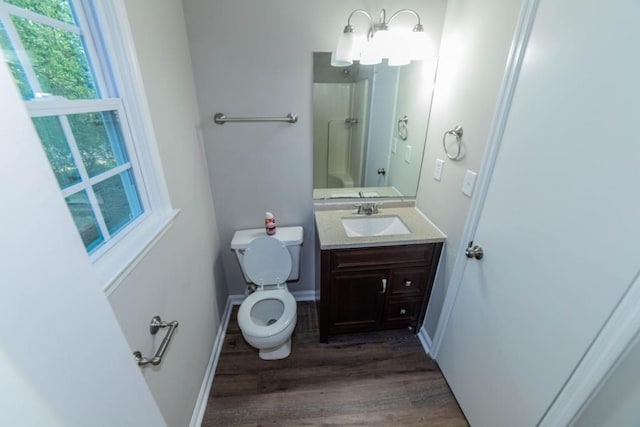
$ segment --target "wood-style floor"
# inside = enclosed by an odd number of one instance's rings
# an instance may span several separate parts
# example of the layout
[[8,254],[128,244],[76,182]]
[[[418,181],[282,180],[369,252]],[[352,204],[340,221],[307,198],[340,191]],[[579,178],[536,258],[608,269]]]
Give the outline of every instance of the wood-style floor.
[[253,426],[262,425],[285,426],[323,425],[464,426],[468,425],[442,375],[431,359],[426,356],[416,336],[407,330],[388,331],[331,338],[329,344],[319,344],[317,312],[314,302],[299,302],[297,326],[293,336],[292,353],[288,358],[276,361],[264,361],[258,358],[258,352],[245,342],[237,325],[237,305],[233,310],[227,331],[204,417],[202,426]]

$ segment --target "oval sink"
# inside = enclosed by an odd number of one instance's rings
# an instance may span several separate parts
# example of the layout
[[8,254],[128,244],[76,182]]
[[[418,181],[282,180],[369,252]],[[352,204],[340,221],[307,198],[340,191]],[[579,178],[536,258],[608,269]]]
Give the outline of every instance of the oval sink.
[[391,235],[410,234],[410,231],[398,216],[366,216],[362,217],[354,217],[340,218],[346,233],[350,237],[378,236]]

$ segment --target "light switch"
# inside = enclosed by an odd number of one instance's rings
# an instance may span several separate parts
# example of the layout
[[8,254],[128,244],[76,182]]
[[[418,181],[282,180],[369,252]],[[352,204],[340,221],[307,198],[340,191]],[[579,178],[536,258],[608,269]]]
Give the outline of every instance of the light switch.
[[398,139],[397,137],[393,137],[392,142],[391,150],[392,154],[396,154],[397,150]]
[[412,152],[412,146],[410,145],[406,145],[405,150],[405,156],[404,160],[406,163],[410,163],[411,162]]
[[478,174],[470,170],[467,170],[463,181],[462,192],[464,194],[470,197],[472,196],[477,175]]
[[444,165],[444,161],[441,159],[436,159],[435,166],[433,174],[433,178],[438,181],[441,181],[442,174]]

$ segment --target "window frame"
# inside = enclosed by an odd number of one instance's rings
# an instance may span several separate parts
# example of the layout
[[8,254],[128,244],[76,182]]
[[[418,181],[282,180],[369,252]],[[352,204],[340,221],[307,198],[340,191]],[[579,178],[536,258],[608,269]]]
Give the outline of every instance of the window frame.
[[[179,210],[172,207],[164,175],[152,121],[127,15],[123,0],[114,0],[107,2],[95,2],[88,0],[72,0],[74,5],[74,12],[83,37],[87,56],[91,64],[99,98],[86,100],[67,100],[60,97],[24,102],[31,117],[57,116],[61,118],[68,114],[93,112],[116,111],[119,116],[120,124],[131,167],[122,170],[130,170],[134,177],[143,210],[142,214],[88,255],[105,292],[109,294],[114,291],[127,275],[170,227]],[[2,3],[8,13],[78,34],[74,26],[42,16],[10,4]],[[59,193],[64,197],[68,195],[66,190],[79,184],[75,184]],[[81,184],[85,186],[92,184],[90,180]],[[16,51],[21,50],[22,46],[15,46]],[[3,18],[8,18],[0,8]],[[36,76],[26,76],[30,80]],[[19,56],[26,53],[16,52]]]

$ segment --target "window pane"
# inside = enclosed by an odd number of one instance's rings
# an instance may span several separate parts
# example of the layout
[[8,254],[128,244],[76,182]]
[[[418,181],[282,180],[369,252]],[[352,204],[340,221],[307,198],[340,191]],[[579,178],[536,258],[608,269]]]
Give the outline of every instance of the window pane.
[[69,3],[65,0],[3,0],[6,2],[23,8],[39,14],[47,16],[51,18],[71,24],[75,24]]
[[130,170],[122,173],[93,186],[94,191],[98,200],[109,233],[114,234],[125,226],[142,213],[142,209],[134,181]]
[[65,199],[73,217],[75,223],[80,233],[80,234],[88,253],[105,241],[101,233],[87,195],[85,191],[81,191],[70,196]]
[[5,59],[10,69],[22,95],[23,99],[31,99],[35,96],[28,82],[22,66],[10,41],[2,22],[0,22],[0,47],[3,51]]
[[60,186],[63,189],[81,181],[81,179],[65,137],[58,117],[43,117],[32,119],[38,133],[47,156]]
[[93,99],[98,97],[95,83],[80,36],[76,34],[37,23],[30,20],[14,16],[12,19],[24,47],[28,53],[31,65],[40,84],[43,95],[53,95],[60,96],[70,99]]
[[92,177],[129,161],[123,142],[118,115],[115,111],[104,112],[79,114],[67,116],[74,136],[88,175]]

